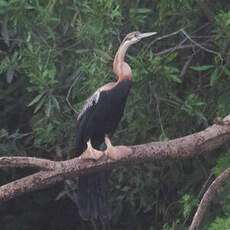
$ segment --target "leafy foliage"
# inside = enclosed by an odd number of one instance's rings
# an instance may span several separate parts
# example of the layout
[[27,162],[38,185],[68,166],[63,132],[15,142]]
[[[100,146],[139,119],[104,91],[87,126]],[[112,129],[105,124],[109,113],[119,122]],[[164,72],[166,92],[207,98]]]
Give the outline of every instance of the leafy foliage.
[[183,199],[184,207],[184,212],[183,214],[185,218],[188,217],[188,216],[191,212],[192,208],[197,207],[198,207],[199,202],[198,201],[198,200],[190,195],[186,194],[185,194],[182,199]]
[[230,222],[229,218],[218,218],[218,216],[208,229],[211,230],[217,230],[219,229],[228,230],[230,226]]
[[[133,69],[133,85],[122,121],[113,138],[113,144],[137,144],[152,141],[164,141],[199,131],[209,126],[217,116],[222,117],[230,113],[230,70],[229,66],[230,22],[230,2],[226,0],[209,2],[186,0],[138,1],[102,0],[83,1],[77,0],[52,0],[48,1],[38,0],[0,0],[0,155],[18,155],[37,156],[59,160],[74,157],[75,131],[76,115],[73,110],[80,111],[85,101],[97,88],[110,81],[115,81],[115,76],[112,71],[112,61],[120,42],[127,33],[135,30],[146,31],[157,31],[159,36],[166,35],[184,28],[191,38],[187,39],[181,32],[162,40],[148,39],[128,49],[127,61]],[[156,229],[173,230],[186,229],[197,205],[201,188],[212,170],[217,176],[229,165],[228,146],[227,145],[207,156],[182,161],[166,159],[161,162],[118,168],[113,171],[111,178],[112,201],[114,209],[113,220],[111,224],[113,229]],[[75,229],[77,225],[85,229],[90,228],[89,224],[82,222],[77,214],[75,189],[61,185],[39,193],[26,195],[22,200],[18,199],[0,208],[0,224],[3,229],[27,229],[33,225],[35,229]],[[219,193],[204,223],[204,229],[227,229],[229,217],[229,185],[227,184]],[[30,173],[26,170],[0,170],[0,180],[2,184]],[[71,103],[73,109],[68,106],[66,99]],[[44,214],[47,209],[49,214]]]

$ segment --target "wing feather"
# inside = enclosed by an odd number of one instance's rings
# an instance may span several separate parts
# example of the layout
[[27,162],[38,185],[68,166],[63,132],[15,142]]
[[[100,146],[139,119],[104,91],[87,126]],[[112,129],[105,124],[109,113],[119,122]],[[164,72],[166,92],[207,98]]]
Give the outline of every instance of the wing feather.
[[99,100],[101,91],[98,88],[98,90],[94,92],[94,93],[91,97],[87,99],[84,105],[82,110],[79,114],[77,119],[77,123],[76,130],[77,130],[76,137],[76,155],[78,156],[82,154],[85,150],[87,148],[86,141],[85,125],[88,123],[89,116],[92,111],[93,110],[94,110]]
[[97,91],[95,91],[93,95],[89,98],[87,100],[82,110],[78,116],[77,121],[80,120],[83,115],[92,107],[96,105],[99,99],[101,91],[99,88]]

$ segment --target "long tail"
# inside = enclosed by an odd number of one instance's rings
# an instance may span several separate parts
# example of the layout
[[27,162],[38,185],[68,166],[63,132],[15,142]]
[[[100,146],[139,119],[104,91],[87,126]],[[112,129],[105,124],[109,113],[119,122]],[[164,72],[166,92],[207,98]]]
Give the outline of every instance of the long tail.
[[108,176],[105,171],[100,171],[102,172],[92,173],[87,175],[83,175],[79,177],[78,203],[79,213],[82,219],[87,220],[94,220],[101,219],[110,218],[110,209],[108,193]]
[[[110,218],[111,214],[111,211],[109,199],[108,171],[102,171],[98,172],[92,173],[85,175],[79,176],[78,197],[78,205],[79,213],[82,219],[87,220],[94,220],[99,219]],[[76,154],[78,156],[82,154],[86,150],[87,146],[86,142],[82,139],[81,132],[77,133]],[[92,144],[94,148],[98,148],[103,140],[98,142],[101,142],[96,144],[94,140]]]

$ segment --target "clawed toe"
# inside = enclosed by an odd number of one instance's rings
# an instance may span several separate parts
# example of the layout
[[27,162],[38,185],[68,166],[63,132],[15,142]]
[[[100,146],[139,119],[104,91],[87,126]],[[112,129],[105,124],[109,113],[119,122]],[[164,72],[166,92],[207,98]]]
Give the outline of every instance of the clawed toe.
[[107,147],[106,151],[105,149],[105,154],[109,159],[113,160],[115,159],[114,154],[116,152],[116,148],[112,145],[110,140],[108,136],[105,136],[105,143]]
[[83,159],[85,159],[95,161],[99,160],[103,155],[104,155],[102,151],[97,150],[92,147],[90,140],[87,143],[87,148],[85,152],[78,158]]
[[117,149],[113,146],[112,145],[108,136],[105,136],[105,143],[107,147],[107,148],[104,152],[93,148],[91,144],[90,139],[87,143],[87,148],[85,152],[79,157],[79,159],[83,159],[91,161],[97,161],[104,157],[105,156],[112,160],[116,159],[115,157]]

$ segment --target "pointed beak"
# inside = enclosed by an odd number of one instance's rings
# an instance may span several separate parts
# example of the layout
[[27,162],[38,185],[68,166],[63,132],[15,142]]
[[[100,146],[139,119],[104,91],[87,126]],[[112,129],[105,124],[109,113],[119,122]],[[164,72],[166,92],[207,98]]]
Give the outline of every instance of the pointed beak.
[[152,36],[158,33],[156,32],[148,32],[146,33],[140,33],[142,34],[138,35],[139,39],[142,39],[147,37]]

